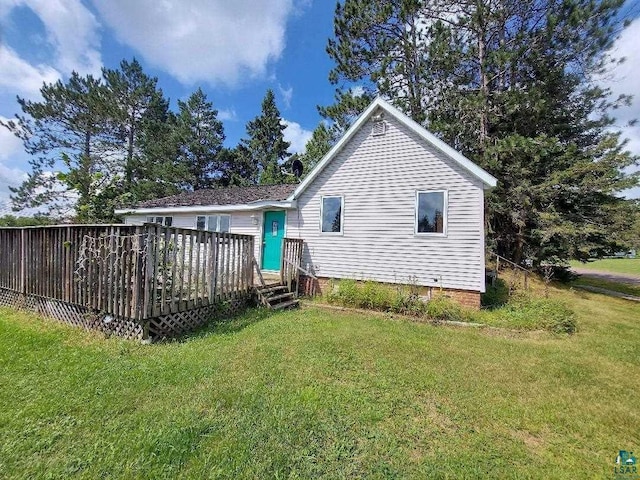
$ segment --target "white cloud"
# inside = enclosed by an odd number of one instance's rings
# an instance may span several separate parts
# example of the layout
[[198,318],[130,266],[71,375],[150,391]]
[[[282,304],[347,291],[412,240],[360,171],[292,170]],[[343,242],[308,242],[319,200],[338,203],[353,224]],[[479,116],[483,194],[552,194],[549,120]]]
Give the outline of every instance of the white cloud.
[[222,109],[218,110],[218,119],[222,121],[236,121],[237,119],[237,114],[235,110],[236,109],[231,108],[229,109]]
[[281,84],[278,84],[278,89],[282,98],[285,108],[285,109],[289,109],[291,105],[291,101],[293,96],[293,87],[286,88],[288,89],[283,88]]
[[[19,168],[11,165],[18,164],[17,160],[27,159],[23,149],[22,141],[16,137],[4,127],[0,126],[0,144],[2,147],[0,150],[0,215],[8,214],[12,213],[9,202],[10,191],[9,187],[17,187],[25,180],[27,176],[26,172]],[[0,121],[6,121],[9,119],[0,116]]]
[[350,88],[350,93],[355,97],[361,97],[365,92],[365,90],[363,86],[359,85],[355,86]]
[[287,126],[283,132],[285,140],[291,143],[289,150],[290,153],[304,153],[306,144],[312,136],[312,131],[306,130],[298,123],[286,120],[283,119],[283,123]]
[[66,74],[74,70],[80,73],[90,73],[99,74],[102,64],[99,51],[100,39],[98,34],[99,24],[93,14],[84,6],[80,0],[22,0],[22,4],[28,7],[38,16],[45,26],[48,41],[54,48],[56,53],[55,64],[58,69]]
[[294,0],[192,0],[188,1],[182,0],[92,0],[107,24],[113,28],[118,39],[140,52],[147,61],[166,71],[184,83],[203,81],[212,84],[221,83],[233,85],[247,77],[266,77],[268,65],[280,57],[285,45],[285,31],[287,19],[295,13]]
[[51,83],[56,81],[60,76],[59,72],[50,66],[46,65],[32,65],[19,57],[17,53],[6,45],[0,45],[0,84],[0,88],[14,94],[20,94],[29,98],[33,98],[37,97],[43,82]]
[[[93,14],[78,0],[3,0],[0,10],[0,19],[5,20],[14,7],[27,7],[40,19],[44,27],[46,38],[46,46],[51,48],[53,53],[50,64],[33,65],[21,57],[7,44],[0,44],[0,88],[13,94],[19,93],[31,98],[36,98],[43,82],[54,82],[62,76],[73,72],[99,74],[102,64],[99,49],[100,40],[98,33],[99,25]],[[31,38],[31,48],[42,48],[37,39],[30,37],[23,40],[28,44]]]
[[[640,38],[640,18],[636,18],[623,32],[621,36],[615,43],[611,53],[618,58],[625,57],[626,61],[618,65],[610,72],[599,80],[602,86],[610,88],[615,96],[622,94],[633,94],[634,97],[630,106],[621,108],[612,112],[616,119],[617,126],[622,132],[623,137],[629,140],[627,148],[633,154],[640,155],[640,125],[631,126],[627,123],[633,119],[640,119],[640,90],[638,90],[638,78],[640,78],[640,51],[637,46],[638,38]],[[640,187],[634,188],[623,193],[629,198],[640,198]],[[633,167],[628,171],[638,171],[638,167]]]

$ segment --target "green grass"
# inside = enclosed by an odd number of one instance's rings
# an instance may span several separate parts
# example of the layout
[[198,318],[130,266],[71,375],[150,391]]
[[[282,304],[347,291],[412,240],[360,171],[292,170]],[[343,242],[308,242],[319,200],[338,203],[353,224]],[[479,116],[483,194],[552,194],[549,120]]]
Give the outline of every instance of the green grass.
[[629,258],[612,258],[608,259],[603,259],[585,263],[574,261],[570,263],[571,266],[590,270],[635,275],[640,276],[640,258],[631,259]]
[[520,333],[490,328],[454,328],[387,319],[381,315],[350,314],[315,308],[271,314],[256,310],[182,341],[148,346],[87,333],[22,313],[0,308],[0,478],[519,478],[611,478],[618,449],[637,451],[640,446],[640,329],[637,304],[568,288],[551,292],[578,311],[579,332],[571,336],[539,332]]

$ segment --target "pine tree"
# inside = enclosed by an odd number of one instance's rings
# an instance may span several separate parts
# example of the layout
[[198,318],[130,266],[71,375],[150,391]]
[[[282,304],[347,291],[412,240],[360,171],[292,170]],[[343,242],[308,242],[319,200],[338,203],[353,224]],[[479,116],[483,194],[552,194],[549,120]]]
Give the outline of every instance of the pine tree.
[[59,81],[53,84],[44,85],[41,89],[42,101],[36,102],[17,97],[24,115],[16,115],[16,119],[2,124],[22,140],[27,154],[31,155],[30,164],[32,169],[26,181],[18,188],[13,189],[12,199],[15,209],[48,207],[52,215],[66,214],[74,205],[73,197],[77,197],[75,211],[79,221],[102,220],[110,215],[92,200],[114,180],[112,151],[115,140],[109,125],[109,113],[105,106],[105,89],[101,82],[90,75],[83,77],[74,72],[67,82]]
[[157,78],[146,75],[139,62],[135,58],[132,62],[122,61],[118,70],[103,69],[105,84],[111,98],[111,107],[114,129],[118,132],[120,143],[117,149],[124,161],[120,202],[133,202],[176,193],[186,174],[177,161],[178,152],[175,137],[172,133],[175,120],[169,109],[169,101],[165,99],[162,90],[157,87]]
[[321,116],[330,123],[329,132],[331,136],[331,143],[334,144],[340,139],[356,119],[366,108],[370,104],[374,97],[373,92],[364,91],[359,95],[354,95],[352,88],[345,91],[338,89],[335,95],[335,103],[331,105],[317,107]]
[[329,42],[328,52],[337,63],[329,78],[333,81],[364,82],[498,178],[500,184],[487,197],[487,217],[490,246],[516,262],[528,257],[536,262],[599,255],[614,248],[618,236],[610,219],[629,206],[617,193],[637,182],[637,177],[622,175],[621,170],[637,160],[624,151],[619,136],[608,129],[613,120],[606,113],[627,99],[610,99],[608,93],[593,84],[594,75],[601,73],[610,60],[607,54],[619,27],[617,16],[622,0],[510,1],[469,0],[432,2],[347,0],[336,8],[336,37]]
[[220,174],[218,161],[225,137],[222,122],[217,119],[218,112],[213,107],[212,103],[207,101],[207,97],[200,88],[192,94],[186,102],[178,101],[179,110],[175,132],[180,151],[179,162],[183,164],[189,173],[188,187],[193,190],[209,188],[214,184],[216,177]]
[[220,153],[218,157],[220,175],[215,184],[223,186],[245,186],[254,184],[258,175],[257,167],[249,151],[242,143],[233,149],[224,148]]
[[299,157],[304,167],[303,175],[305,175],[315,167],[315,166],[332,147],[335,143],[330,129],[326,126],[325,122],[321,122],[313,132],[311,137],[305,147],[305,152]]
[[291,144],[285,141],[283,132],[285,127],[275,102],[273,91],[268,89],[263,100],[261,114],[247,124],[247,133],[249,138],[241,141],[242,152],[247,154],[254,168],[246,169],[247,173],[255,174],[253,178],[248,179],[251,183],[270,184],[285,183],[285,177],[281,172],[281,165],[290,155],[287,150]]

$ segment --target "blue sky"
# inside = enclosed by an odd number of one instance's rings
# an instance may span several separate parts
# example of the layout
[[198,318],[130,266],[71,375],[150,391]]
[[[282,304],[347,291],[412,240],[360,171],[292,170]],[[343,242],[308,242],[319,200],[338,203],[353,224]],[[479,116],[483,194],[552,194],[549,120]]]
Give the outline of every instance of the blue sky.
[[[0,0],[0,118],[9,118],[19,111],[15,96],[37,99],[41,83],[67,78],[71,71],[99,74],[101,67],[115,68],[122,59],[138,58],[148,74],[158,77],[160,86],[175,108],[177,99],[184,99],[201,86],[223,120],[228,146],[234,146],[245,133],[245,124],[259,113],[261,101],[268,87],[273,89],[282,115],[288,125],[286,136],[292,143],[291,151],[300,151],[320,119],[315,106],[331,104],[335,88],[327,80],[332,64],[324,49],[332,31],[334,0]],[[640,55],[636,46],[640,40],[640,21],[635,20],[615,45],[616,54],[627,57],[627,62],[601,82],[616,92],[636,94],[632,107],[619,112],[619,126],[630,140],[629,148],[640,155],[640,127],[627,127],[626,121],[640,116],[640,91],[637,80],[640,76]],[[0,212],[8,198],[8,186],[20,183],[29,167],[20,142],[0,127]],[[640,188],[632,193],[640,198]]]

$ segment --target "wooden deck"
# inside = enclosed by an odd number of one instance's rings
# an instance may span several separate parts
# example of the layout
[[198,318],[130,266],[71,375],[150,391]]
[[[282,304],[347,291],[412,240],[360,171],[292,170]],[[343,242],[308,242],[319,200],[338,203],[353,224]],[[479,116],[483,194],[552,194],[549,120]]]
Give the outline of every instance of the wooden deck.
[[253,236],[218,233],[146,224],[142,226],[118,225],[68,225],[16,228],[0,228],[0,304],[31,308],[45,315],[88,328],[95,328],[130,338],[146,339],[173,336],[196,327],[224,309],[235,309],[248,302],[254,293],[253,276]]

